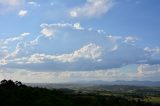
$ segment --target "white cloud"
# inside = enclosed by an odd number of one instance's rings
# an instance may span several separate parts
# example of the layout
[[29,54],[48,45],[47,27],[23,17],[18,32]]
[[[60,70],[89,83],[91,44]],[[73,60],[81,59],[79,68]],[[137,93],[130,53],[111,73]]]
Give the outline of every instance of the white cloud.
[[0,69],[0,80],[7,79],[11,79],[15,81],[17,80],[20,81],[30,83],[43,83],[41,82],[46,83],[51,83],[56,82],[56,79],[54,79],[56,76],[56,74],[52,72],[35,72],[27,70],[22,70],[16,69],[13,71],[12,69],[6,68],[8,69]]
[[7,56],[6,57],[6,58],[15,57],[19,54],[20,50],[21,52],[23,48],[22,49],[21,43],[18,43],[16,47],[15,51],[14,51]]
[[18,14],[19,16],[23,17],[27,15],[28,11],[26,10],[20,10]]
[[19,36],[8,38],[1,41],[1,46],[6,45],[10,43],[15,41],[19,41],[23,39],[25,39],[23,38],[27,36],[31,34],[27,32],[26,32],[24,33],[23,33]]
[[20,35],[24,37],[30,35],[30,33],[26,32],[24,33],[23,33]]
[[113,5],[113,0],[87,0],[87,1],[84,5],[84,6],[73,8],[70,12],[70,16],[73,17],[85,17],[83,16],[90,17],[95,17],[100,16],[104,14],[110,10],[110,9]]
[[98,59],[101,55],[101,47],[91,43],[87,45],[86,45],[80,49],[76,51],[74,51],[74,52],[70,54],[66,54],[58,56],[56,56],[56,59],[63,62],[73,62],[79,59],[83,58],[95,60]]
[[105,36],[113,43],[115,43],[119,40],[123,38],[120,36],[116,36],[108,35],[110,36]]
[[12,69],[8,68],[4,68],[0,69],[0,76],[1,80],[4,79],[20,80],[19,81],[30,83],[28,82],[37,83],[59,83],[80,81],[78,80],[84,81],[99,80],[110,81],[114,80],[119,79],[125,80],[128,79],[128,74],[125,74],[118,69],[103,70],[89,71],[77,71],[79,72],[71,71],[66,71],[48,72],[38,72],[31,70],[16,69],[13,71]]
[[[25,33],[23,33],[19,36],[8,38],[1,41],[1,45],[0,49],[4,49],[5,50],[1,50],[0,53],[1,54],[3,55],[0,55],[0,64],[2,65],[6,65],[8,63],[8,59],[12,58],[16,58],[17,56],[23,49],[22,43],[18,41],[24,40],[23,39],[27,36],[31,34],[27,32]],[[17,43],[15,49],[16,50],[10,51],[9,49],[9,45],[13,43],[14,42],[16,42]]]
[[83,30],[85,28],[81,27],[80,23],[76,23],[72,25],[74,26],[73,27],[76,29]]
[[0,59],[0,65],[4,65],[8,64],[9,61],[7,60],[11,60],[9,59],[17,57],[19,53],[23,50],[23,46],[22,48],[21,43],[18,43],[16,46],[15,50],[12,52],[8,52],[8,51],[4,54],[6,55],[2,57],[4,58]]
[[41,24],[40,27],[42,28],[41,32],[45,37],[52,38],[54,37],[56,32],[57,32],[58,29],[63,28],[70,28],[78,30],[84,30],[84,28],[79,24],[81,23],[76,23],[72,24],[68,23],[61,23],[53,24],[49,24],[43,23],[45,24]]
[[136,72],[125,72],[121,70],[126,67],[121,67],[123,68],[118,68],[102,70],[88,71],[69,71],[71,70],[64,71],[44,72],[37,72],[33,70],[16,69],[15,68],[13,72],[13,69],[5,68],[0,69],[0,78],[4,79],[5,78],[22,81],[22,82],[43,83],[49,82],[52,83],[60,83],[67,82],[84,81],[88,81],[99,80],[106,81],[123,80],[134,80],[138,78],[140,79],[142,78],[143,80],[143,77],[141,77],[137,76]]
[[0,66],[6,65],[7,63],[8,62],[4,59],[1,59],[0,62]]
[[57,29],[54,29],[50,27],[44,27],[41,32],[42,34],[49,38],[53,37],[56,30]]
[[128,36],[124,38],[124,42],[128,44],[133,44],[139,39],[137,38],[132,36]]
[[123,38],[119,36],[115,36],[109,35],[110,36],[106,36],[109,40],[109,42],[110,40],[113,46],[110,51],[113,52],[117,50],[118,50],[119,46],[117,42],[119,42],[117,41]]
[[[29,33],[23,33],[19,36],[14,37],[5,39],[0,41],[2,46],[0,46],[0,56],[1,64],[5,65],[4,67],[20,68],[24,69],[39,70],[52,70],[54,71],[59,70],[84,71],[101,70],[105,70],[114,68],[118,68],[130,64],[158,64],[160,59],[158,56],[160,57],[160,48],[148,48],[150,47],[143,48],[128,44],[124,43],[124,40],[127,40],[127,42],[132,41],[132,37],[125,38],[120,36],[111,36],[113,35],[105,36],[100,36],[96,29],[87,30],[89,29],[82,27],[80,23],[72,23],[74,24],[66,23],[58,23],[56,24],[41,24],[42,31],[43,33],[43,29],[51,30],[55,31],[50,35],[44,35],[34,36],[30,38]],[[54,39],[48,40],[43,37],[52,37],[56,36],[57,35],[59,36]],[[157,55],[153,59],[153,55]],[[19,46],[15,44],[20,43]],[[27,35],[28,37],[24,39]],[[35,48],[31,47],[35,46]],[[6,52],[3,50],[7,50]]]
[[142,76],[146,77],[153,76],[157,74],[160,74],[160,64],[152,65],[146,64],[142,64],[138,66],[137,71],[138,76]]
[[103,29],[99,29],[96,31],[100,34],[106,34],[106,33]]
[[25,47],[29,47],[34,48],[32,47],[39,44],[39,39],[43,36],[37,36],[36,38],[30,41],[26,42],[25,43]]
[[113,48],[111,50],[112,52],[118,50],[118,45],[116,43]]
[[[38,72],[33,70],[15,69],[14,68],[14,72],[12,68],[1,68],[0,71],[0,76],[1,80],[3,79],[7,79],[18,80],[23,82],[42,83],[62,83],[66,82],[85,81],[91,81],[98,80],[107,81],[126,80],[146,80],[151,77],[155,77],[155,74],[160,75],[160,65],[154,65],[142,64],[141,66],[140,64],[134,72],[123,70],[125,69],[129,70],[128,67],[128,66],[120,68],[108,69],[104,70],[86,71],[73,71],[67,70],[69,71],[65,71],[43,72]],[[152,80],[154,80],[153,78]]]
[[155,48],[145,47],[144,50],[145,51],[150,54],[152,54],[150,55],[160,54],[160,48],[158,47]]
[[98,61],[101,55],[101,47],[98,46],[94,44],[90,43],[91,44],[86,45],[78,50],[73,52],[73,53],[68,54],[56,55],[49,55],[36,53],[32,55],[29,57],[24,57],[19,59],[15,59],[14,62],[27,64],[36,63],[43,63],[47,61],[52,61],[65,62],[63,63],[67,62],[71,63],[77,61],[79,61],[79,59],[89,59],[93,60]]
[[28,4],[33,6],[36,7],[40,7],[40,4],[37,3],[33,1],[29,1],[31,2],[28,2]]

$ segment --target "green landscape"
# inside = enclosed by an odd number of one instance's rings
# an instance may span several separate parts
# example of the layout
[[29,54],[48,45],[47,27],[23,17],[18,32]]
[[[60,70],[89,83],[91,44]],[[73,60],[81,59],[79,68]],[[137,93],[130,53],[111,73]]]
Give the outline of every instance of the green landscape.
[[72,86],[72,88],[70,84],[70,89],[66,88],[52,89],[54,88],[35,87],[27,86],[18,81],[6,80],[2,80],[0,86],[0,105],[3,106],[130,106],[160,106],[160,87],[143,87],[137,86],[117,85],[107,85],[99,86],[95,85],[91,86],[87,86],[83,85],[81,88],[80,85],[75,88],[75,85]]

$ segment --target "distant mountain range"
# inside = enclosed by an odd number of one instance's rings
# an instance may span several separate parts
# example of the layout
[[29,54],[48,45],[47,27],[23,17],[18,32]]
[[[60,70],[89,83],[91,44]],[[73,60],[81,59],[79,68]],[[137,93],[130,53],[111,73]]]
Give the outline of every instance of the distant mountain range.
[[93,81],[80,81],[75,83],[78,84],[88,84],[92,85],[90,84],[95,85],[124,85],[139,86],[155,86],[156,88],[156,86],[159,87],[160,87],[160,81],[135,81],[137,80],[129,81],[118,80],[116,81],[106,81],[97,80]]
[[90,87],[105,86],[110,86],[115,85],[122,86],[120,85],[124,86],[122,85],[127,86],[137,86],[141,87],[139,86],[143,87],[141,86],[148,87],[160,87],[160,81],[124,81],[120,80],[114,81],[106,81],[96,80],[94,81],[79,81],[64,83],[26,83],[26,85],[34,87],[52,88],[77,88]]

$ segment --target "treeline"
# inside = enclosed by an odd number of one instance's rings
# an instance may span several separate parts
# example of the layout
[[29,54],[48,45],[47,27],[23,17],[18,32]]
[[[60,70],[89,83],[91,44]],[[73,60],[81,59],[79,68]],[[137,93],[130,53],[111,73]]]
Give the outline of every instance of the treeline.
[[129,100],[125,98],[121,97],[111,96],[104,96],[93,94],[75,94],[67,93],[67,91],[52,89],[54,90],[44,89],[46,88],[29,87],[25,85],[18,81],[13,82],[12,80],[2,80],[0,84],[0,106],[160,106],[157,104],[146,103],[140,100]]

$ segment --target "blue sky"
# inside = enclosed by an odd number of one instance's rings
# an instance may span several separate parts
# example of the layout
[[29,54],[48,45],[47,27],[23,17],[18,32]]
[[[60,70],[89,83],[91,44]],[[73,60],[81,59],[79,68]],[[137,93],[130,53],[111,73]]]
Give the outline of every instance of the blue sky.
[[159,0],[95,0],[76,0],[78,1],[70,0],[69,1],[63,0],[4,0],[0,0],[0,79],[8,79],[19,80],[25,82],[48,82],[59,83],[64,82],[102,80],[106,81],[123,80],[144,80],[159,81],[160,75],[160,41],[159,43],[160,35],[160,16],[159,12],[160,8],[159,6],[160,2]]

